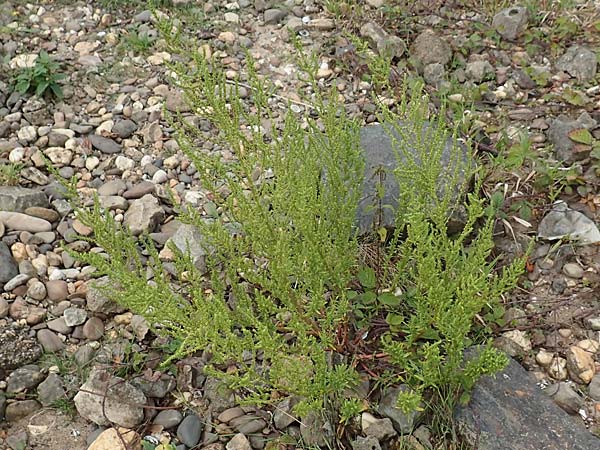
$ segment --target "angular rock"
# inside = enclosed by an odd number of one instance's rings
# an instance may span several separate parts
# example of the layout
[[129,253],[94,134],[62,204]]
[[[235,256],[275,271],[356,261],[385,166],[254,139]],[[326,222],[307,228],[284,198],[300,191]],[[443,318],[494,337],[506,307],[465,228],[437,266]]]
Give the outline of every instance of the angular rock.
[[495,15],[492,22],[493,28],[504,38],[508,40],[514,40],[522,34],[526,30],[528,22],[528,13],[527,8],[519,6],[514,6],[502,10]]
[[556,64],[557,69],[566,72],[580,81],[586,81],[594,79],[597,71],[597,64],[596,55],[593,51],[586,47],[578,45],[573,45],[560,57]]
[[572,380],[580,384],[589,384],[595,374],[595,364],[593,354],[584,350],[577,346],[570,346],[566,353],[567,361],[567,370]]
[[83,333],[85,337],[90,340],[98,340],[103,336],[104,332],[104,325],[101,319],[97,317],[92,317],[84,324],[83,329]]
[[48,206],[48,197],[42,192],[37,190],[15,186],[0,186],[0,211],[6,211],[23,212],[28,208],[33,206],[46,207]]
[[316,446],[324,448],[331,448],[334,437],[334,430],[331,424],[319,414],[315,413],[310,413],[301,419],[300,423],[300,432],[303,444],[307,446]]
[[226,446],[226,450],[252,450],[252,447],[247,437],[243,433],[238,433],[228,442]]
[[70,307],[65,310],[63,314],[66,326],[71,327],[81,325],[86,322],[87,316],[87,312],[80,308],[74,307]]
[[86,294],[86,301],[87,309],[92,312],[97,313],[110,314],[123,312],[124,309],[106,295],[106,289],[111,287],[113,284],[109,278],[105,276],[93,281],[88,287]]
[[573,131],[579,129],[593,129],[596,125],[596,121],[591,118],[587,113],[582,113],[577,120],[573,120],[564,115],[558,116],[555,120],[551,121],[548,131],[548,138],[553,145],[553,149],[558,159],[569,164],[587,157],[592,147],[575,142],[568,135]]
[[279,9],[271,8],[273,9],[269,9],[265,10],[264,15],[264,20],[265,24],[276,24],[281,21],[286,17],[287,13],[286,11]]
[[397,433],[393,426],[392,421],[388,418],[379,419],[367,412],[361,414],[361,429],[366,436],[371,436],[381,441],[391,438],[397,435]]
[[163,398],[176,387],[176,380],[167,374],[163,374],[157,381],[151,381],[141,377],[134,378],[131,382],[132,385],[138,388],[148,397],[159,398]]
[[206,263],[205,258],[208,253],[206,249],[205,239],[197,228],[192,225],[186,224],[182,224],[175,232],[173,236],[169,238],[166,244],[167,247],[172,244],[181,252],[189,255],[193,263],[200,271],[204,272],[206,269]]
[[48,376],[37,388],[38,399],[43,406],[50,406],[60,399],[66,398],[66,395],[62,380],[60,376],[54,373],[50,373]]
[[116,123],[112,128],[112,132],[117,134],[122,139],[130,137],[138,128],[137,124],[131,120],[125,119],[127,120],[122,120]]
[[124,216],[124,223],[134,235],[139,235],[146,232],[153,232],[162,220],[163,220],[165,213],[157,198],[150,194],[147,194],[139,199],[133,201]]
[[455,419],[461,433],[471,445],[477,446],[478,450],[537,450],[541,449],[554,450],[586,450],[600,448],[600,440],[587,431],[578,418],[572,418],[539,389],[534,378],[529,374],[513,359],[509,358],[509,365],[494,377],[485,375],[476,383],[468,405],[459,407],[455,410]]
[[360,34],[369,41],[373,49],[377,50],[380,55],[395,57],[400,58],[406,51],[406,45],[402,39],[397,36],[388,34],[381,26],[374,22],[368,22],[360,28]]
[[538,227],[538,237],[549,240],[556,240],[568,237],[570,239],[576,241],[581,244],[592,244],[600,242],[600,231],[594,222],[582,213],[571,209],[564,202],[560,201],[555,203],[552,210],[542,219]]
[[74,398],[75,405],[80,415],[89,420],[99,425],[110,425],[111,422],[127,428],[132,428],[140,424],[144,418],[144,411],[143,406],[146,402],[146,398],[142,391],[121,378],[112,376],[108,371],[95,369],[91,373]]

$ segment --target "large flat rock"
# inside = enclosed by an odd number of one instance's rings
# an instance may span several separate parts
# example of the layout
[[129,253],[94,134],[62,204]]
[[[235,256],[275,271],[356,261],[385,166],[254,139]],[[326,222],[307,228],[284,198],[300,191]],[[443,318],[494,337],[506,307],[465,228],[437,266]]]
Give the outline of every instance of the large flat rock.
[[486,376],[477,383],[468,406],[457,408],[455,415],[461,434],[478,450],[600,450],[600,441],[585,428],[578,417],[571,416],[554,403],[552,399],[537,386],[534,378],[521,367],[516,361],[511,358],[508,366],[494,377]]

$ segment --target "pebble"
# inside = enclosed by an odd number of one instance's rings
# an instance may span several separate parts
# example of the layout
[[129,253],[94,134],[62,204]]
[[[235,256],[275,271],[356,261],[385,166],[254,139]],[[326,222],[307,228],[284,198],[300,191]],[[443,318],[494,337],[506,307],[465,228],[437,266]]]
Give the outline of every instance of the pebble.
[[37,332],[37,338],[39,342],[42,346],[45,352],[54,353],[63,350],[65,347],[65,345],[55,333],[51,331],[46,329],[42,329]]
[[52,224],[46,220],[27,215],[22,213],[5,211],[0,211],[0,219],[6,228],[21,231],[28,231],[32,233],[51,231],[52,227]]
[[252,450],[252,447],[247,437],[243,433],[238,433],[228,442],[226,446],[226,450]]
[[182,413],[179,410],[172,409],[168,410],[164,410],[159,412],[152,422],[155,424],[160,425],[167,429],[174,427],[180,424],[183,419]]
[[583,269],[579,264],[575,263],[566,263],[563,267],[563,273],[567,276],[571,278],[579,279],[583,277],[584,273]]
[[54,302],[59,302],[66,299],[69,294],[68,291],[68,285],[66,281],[62,280],[50,280],[46,282],[46,288],[48,299]]
[[203,425],[199,418],[196,414],[191,414],[186,416],[180,424],[177,429],[177,436],[180,441],[184,444],[189,447],[195,447],[199,443],[201,435],[203,429]]
[[72,327],[84,324],[87,318],[87,312],[81,308],[73,307],[65,309],[63,314],[65,323],[68,327]]
[[101,319],[97,317],[89,318],[83,327],[83,333],[86,339],[91,340],[97,340],[101,338],[104,334],[104,325]]

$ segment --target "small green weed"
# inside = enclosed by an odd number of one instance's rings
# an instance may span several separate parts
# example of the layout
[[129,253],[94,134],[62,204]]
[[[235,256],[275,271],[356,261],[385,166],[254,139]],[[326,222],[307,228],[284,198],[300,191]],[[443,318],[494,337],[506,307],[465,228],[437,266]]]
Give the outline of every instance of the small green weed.
[[20,177],[20,172],[24,165],[17,163],[2,163],[0,166],[0,186],[13,186],[18,185]]
[[62,99],[63,95],[62,89],[58,82],[67,76],[63,73],[59,73],[60,65],[50,57],[47,52],[41,51],[38,56],[33,67],[24,68],[20,69],[14,77],[14,90],[20,93],[24,94],[31,91],[36,95],[40,97],[44,95],[48,92],[52,94],[58,99]]
[[77,412],[75,405],[72,399],[65,398],[61,398],[53,402],[51,406],[56,409],[71,417],[76,416]]
[[122,44],[124,48],[131,49],[134,53],[139,54],[147,54],[154,45],[157,39],[145,33],[137,31],[130,31],[125,35],[124,40]]

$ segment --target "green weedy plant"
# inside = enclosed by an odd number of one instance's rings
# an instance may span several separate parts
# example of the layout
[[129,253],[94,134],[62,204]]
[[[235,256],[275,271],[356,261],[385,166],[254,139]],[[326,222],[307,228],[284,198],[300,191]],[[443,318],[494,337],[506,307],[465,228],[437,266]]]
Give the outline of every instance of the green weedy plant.
[[16,74],[14,78],[14,89],[19,93],[24,94],[31,91],[36,95],[40,97],[49,92],[59,99],[62,99],[63,95],[62,88],[57,82],[65,78],[65,74],[59,72],[60,65],[49,56],[47,52],[41,51],[38,56],[33,67],[22,68]]
[[[214,151],[201,150],[197,144],[210,138],[183,117],[173,117],[181,149],[199,170],[203,187],[210,192],[214,206],[208,214],[181,205],[179,219],[200,229],[207,254],[205,264],[195,264],[190,255],[175,248],[175,274],[163,267],[158,251],[147,237],[135,238],[95,202],[93,206],[76,208],[78,218],[95,231],[89,239],[104,249],[108,256],[89,252],[78,257],[115,281],[109,293],[125,307],[146,317],[157,333],[177,338],[181,343],[170,359],[205,349],[213,354],[207,372],[220,377],[241,394],[242,401],[259,405],[271,402],[275,392],[302,398],[295,410],[301,417],[313,410],[345,423],[363,408],[350,392],[359,383],[361,374],[369,373],[375,382],[404,383],[410,387],[397,403],[405,410],[422,408],[423,403],[450,405],[482,375],[495,372],[505,363],[505,357],[486,345],[476,358],[465,361],[464,350],[473,343],[486,343],[475,334],[475,316],[495,306],[501,294],[516,285],[522,260],[496,274],[491,260],[493,214],[487,214],[476,188],[464,203],[467,219],[463,231],[453,238],[447,233],[450,213],[461,205],[459,176],[469,179],[475,171],[456,147],[447,168],[439,161],[450,129],[428,112],[428,101],[420,89],[404,90],[398,111],[393,112],[381,104],[382,118],[392,124],[401,118],[404,125],[396,130],[407,139],[396,142],[398,157],[405,162],[396,173],[401,194],[397,228],[389,235],[379,229],[382,255],[376,267],[359,267],[361,247],[353,225],[364,167],[359,141],[359,124],[347,116],[334,91],[324,93],[315,77],[319,62],[298,48],[300,68],[305,75],[313,111],[298,117],[289,108],[269,139],[262,130],[263,119],[276,123],[267,81],[259,76],[250,57],[247,68],[251,99],[244,102],[238,96],[239,85],[230,84],[217,64],[192,51],[191,60],[172,65],[175,80],[196,113],[209,119],[217,128]],[[179,43],[170,24],[162,21],[160,31],[174,54]],[[355,316],[357,296],[373,299],[360,318]],[[218,150],[227,148],[235,157],[225,160]],[[77,194],[74,183],[68,186],[73,199]],[[416,157],[406,146],[407,142],[418,150]]]

